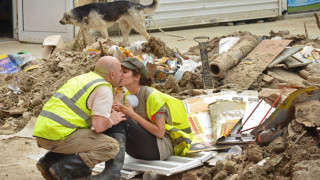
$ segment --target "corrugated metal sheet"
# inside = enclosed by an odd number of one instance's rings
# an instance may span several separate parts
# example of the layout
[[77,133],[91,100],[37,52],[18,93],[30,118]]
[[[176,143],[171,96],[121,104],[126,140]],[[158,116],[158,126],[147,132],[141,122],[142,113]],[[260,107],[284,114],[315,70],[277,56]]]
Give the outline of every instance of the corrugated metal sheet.
[[[276,17],[281,15],[281,0],[160,0],[160,7],[151,16],[155,23],[150,20],[150,26],[151,29],[157,28],[156,24],[161,28],[175,27],[184,26],[206,24],[221,22],[235,21],[242,20],[264,18],[272,17]],[[147,23],[149,23],[147,19]]]

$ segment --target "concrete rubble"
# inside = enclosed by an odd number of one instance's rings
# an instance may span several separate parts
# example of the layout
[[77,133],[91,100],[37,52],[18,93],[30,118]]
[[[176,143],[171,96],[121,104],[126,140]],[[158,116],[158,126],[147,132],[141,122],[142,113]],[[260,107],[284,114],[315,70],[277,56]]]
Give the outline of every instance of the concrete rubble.
[[[203,88],[201,66],[191,71],[186,71],[178,81],[175,77],[175,73],[181,67],[168,65],[169,61],[181,62],[174,53],[177,53],[186,61],[199,62],[201,54],[198,46],[190,47],[187,52],[181,53],[168,47],[160,39],[151,38],[149,42],[143,44],[139,51],[135,50],[129,51],[123,48],[118,51],[110,51],[117,44],[111,41],[102,42],[102,46],[93,39],[87,39],[90,44],[85,48],[81,42],[81,38],[66,44],[50,57],[45,60],[36,68],[26,71],[20,71],[14,74],[0,74],[0,135],[7,135],[13,134],[24,128],[32,118],[38,116],[43,106],[55,92],[61,86],[70,78],[93,70],[95,61],[100,57],[101,51],[107,55],[113,55],[121,59],[133,55],[158,66],[154,76],[163,74],[162,83],[160,80],[153,86],[161,91],[183,100],[191,97],[218,92],[228,89],[240,92],[244,90],[254,90],[259,92],[259,98],[264,100],[271,105],[281,93],[281,98],[274,107],[278,107],[286,101],[287,97],[298,89],[311,87],[320,88],[319,66],[320,62],[319,54],[320,40],[307,38],[303,35],[292,35],[288,32],[270,32],[269,36],[263,37],[271,41],[279,41],[270,39],[277,37],[282,39],[285,43],[271,59],[266,60],[271,63],[286,46],[292,47],[296,45],[311,46],[315,49],[312,54],[312,62],[305,66],[290,68],[282,62],[270,68],[259,57],[254,62],[251,54],[259,44],[263,42],[261,38],[250,33],[241,31],[221,37],[216,37],[210,40],[207,45],[209,64],[220,66],[224,56],[229,57],[232,50],[219,55],[219,41],[225,37],[245,37],[258,42],[249,52],[242,52],[232,64],[223,66],[223,75],[212,76],[214,88],[209,91]],[[320,97],[316,96],[313,100],[302,101],[294,106],[293,115],[287,126],[281,127],[284,132],[270,143],[263,146],[254,143],[243,146],[243,153],[228,160],[218,161],[215,166],[207,165],[174,175],[169,178],[186,180],[203,179],[226,179],[230,180],[243,179],[318,179],[320,170],[319,128],[320,124],[319,118],[320,112]],[[246,69],[250,70],[252,66],[261,67],[258,72],[251,76]],[[16,94],[8,85],[17,85],[22,93]],[[89,56],[90,49],[99,50]],[[242,77],[241,81],[233,78]],[[235,46],[239,51],[240,47]]]

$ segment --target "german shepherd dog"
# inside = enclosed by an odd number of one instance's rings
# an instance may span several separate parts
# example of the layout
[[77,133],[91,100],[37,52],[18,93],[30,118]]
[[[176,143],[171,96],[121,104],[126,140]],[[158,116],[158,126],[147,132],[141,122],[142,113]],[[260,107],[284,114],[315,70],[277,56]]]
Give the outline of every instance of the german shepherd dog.
[[81,27],[79,28],[86,33],[90,29],[94,29],[99,31],[105,39],[109,39],[107,28],[112,26],[116,22],[118,21],[123,38],[123,44],[127,45],[129,41],[129,34],[132,28],[145,37],[147,41],[150,39],[150,35],[148,33],[145,28],[145,15],[149,15],[157,9],[159,5],[159,0],[154,0],[150,5],[144,5],[128,1],[118,1],[103,3],[92,3],[77,7],[68,11],[64,13],[63,18],[59,22],[63,25],[70,24]]

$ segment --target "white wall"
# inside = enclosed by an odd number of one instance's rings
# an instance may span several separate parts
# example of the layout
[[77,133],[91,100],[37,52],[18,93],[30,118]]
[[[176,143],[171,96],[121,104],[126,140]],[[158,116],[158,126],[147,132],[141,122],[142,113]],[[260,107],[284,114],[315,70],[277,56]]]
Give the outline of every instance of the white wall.
[[[220,22],[224,22],[242,20],[264,18],[272,17],[276,17],[281,15],[281,0],[160,0],[160,7],[152,16],[156,22],[161,28],[168,27],[175,27],[193,25],[207,24],[211,23]],[[151,22],[151,28],[155,28],[155,24]],[[145,1],[147,0],[140,0]]]

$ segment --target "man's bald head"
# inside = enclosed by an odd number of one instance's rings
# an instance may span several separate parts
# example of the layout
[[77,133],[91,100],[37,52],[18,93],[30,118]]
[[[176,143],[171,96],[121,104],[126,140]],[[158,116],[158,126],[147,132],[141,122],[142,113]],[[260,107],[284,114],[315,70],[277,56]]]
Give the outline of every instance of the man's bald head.
[[96,63],[95,67],[95,71],[100,74],[100,73],[105,74],[109,74],[107,73],[114,72],[116,69],[118,64],[120,64],[119,60],[116,58],[112,56],[104,56],[100,58]]
[[105,79],[107,81],[113,85],[113,86],[117,86],[119,83],[121,75],[121,65],[120,61],[116,58],[112,56],[102,56],[96,63],[95,68],[95,72]]

